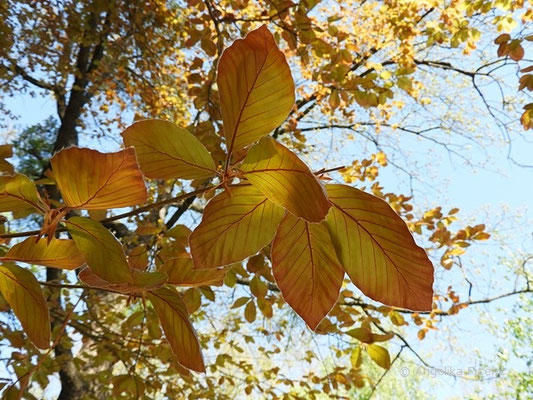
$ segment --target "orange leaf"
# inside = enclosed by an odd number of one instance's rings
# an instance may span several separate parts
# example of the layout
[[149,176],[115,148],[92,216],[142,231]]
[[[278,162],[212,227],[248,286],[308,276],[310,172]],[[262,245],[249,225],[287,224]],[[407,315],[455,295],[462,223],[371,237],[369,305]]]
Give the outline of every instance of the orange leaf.
[[325,221],[315,224],[306,221],[295,217],[287,213],[283,219],[273,240],[271,253],[273,274],[285,300],[305,321],[311,329],[315,330],[319,323],[328,313],[334,305],[338,298],[344,275],[344,271],[337,258]]
[[0,265],[0,291],[13,310],[15,314],[20,321],[23,328],[34,345],[41,349],[45,349],[49,347],[51,337],[49,312],[47,304],[38,282],[32,273],[27,270],[11,264]]
[[159,318],[167,339],[173,352],[176,356],[180,364],[186,367],[199,372],[205,372],[205,367],[200,346],[196,333],[188,318],[186,307],[176,291],[168,288],[162,288],[149,292],[147,296],[154,308]]
[[105,209],[125,207],[144,203],[148,197],[142,176],[137,164],[134,148],[130,148],[114,153],[102,153],[93,149],[71,147],[56,153],[51,160],[54,177],[66,205],[72,208],[93,209]]
[[47,208],[41,198],[34,183],[27,177],[21,174],[17,174],[12,176],[0,176],[0,212],[6,212],[10,211],[15,213],[29,211],[33,211],[36,209],[42,213],[45,213]]
[[388,305],[416,310],[431,310],[433,293],[433,267],[424,250],[417,246],[405,223],[385,201],[354,188],[344,185],[327,185],[328,196],[333,206],[327,217],[327,222],[339,259],[353,282],[367,296]]
[[198,270],[193,269],[193,263],[191,258],[185,257],[182,258],[171,258],[164,263],[160,270],[168,275],[168,283],[173,285],[190,287],[199,286],[209,286],[214,285],[218,286],[222,285],[227,269],[220,269]]
[[250,149],[241,167],[245,178],[273,202],[285,208],[294,215],[305,219],[311,222],[318,222],[324,219],[330,207],[324,188],[316,177],[303,162],[290,150],[273,139],[269,138],[264,138]]
[[85,263],[85,259],[78,249],[73,240],[51,238],[49,243],[47,238],[42,238],[37,241],[35,237],[30,237],[23,241],[13,246],[2,259],[7,260],[19,261],[27,263],[70,270],[75,269]]
[[272,35],[264,24],[258,29],[250,32],[245,39],[236,40],[233,45],[225,50],[219,62],[217,83],[220,95],[220,102],[227,148],[229,154],[245,147],[261,138],[280,125],[286,118],[294,103],[294,84],[289,67],[283,54],[278,48]]
[[85,258],[88,265],[94,273],[104,280],[110,283],[121,283],[132,282],[132,278],[127,260],[121,244],[110,231],[105,228],[102,224],[89,218],[79,217],[71,217],[66,223],[69,232],[73,238],[78,248]]
[[196,179],[210,177],[216,173],[214,161],[205,147],[198,139],[187,130],[167,121],[154,119],[138,121],[128,127],[122,134],[125,146],[134,146],[141,169],[146,176],[153,179]]
[[274,204],[252,186],[238,186],[231,188],[231,195],[226,190],[213,198],[205,208],[202,221],[189,238],[190,247],[195,268],[213,268],[241,261],[255,254],[271,241],[283,215],[283,209]]

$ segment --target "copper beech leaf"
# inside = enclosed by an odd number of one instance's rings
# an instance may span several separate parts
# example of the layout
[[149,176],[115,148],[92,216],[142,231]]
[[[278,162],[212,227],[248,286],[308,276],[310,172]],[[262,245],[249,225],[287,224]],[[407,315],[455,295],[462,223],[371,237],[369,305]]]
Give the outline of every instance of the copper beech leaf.
[[142,175],[138,167],[134,149],[130,147],[124,150],[113,153],[102,153],[98,151],[86,148],[71,147],[60,151],[52,157],[51,162],[54,177],[66,205],[72,208],[92,210],[126,207],[144,203],[148,197]]
[[66,221],[67,228],[74,240],[78,248],[85,258],[87,264],[95,274],[104,280],[110,283],[123,283],[132,282],[132,278],[126,257],[121,244],[109,230],[105,228],[102,224],[89,218],[79,217],[72,217]]
[[388,305],[415,310],[431,310],[432,304],[433,267],[424,250],[417,246],[406,224],[385,201],[357,189],[344,185],[327,185],[328,196],[333,206],[327,217],[327,223],[340,261],[352,281],[367,296]]
[[24,330],[34,345],[41,349],[49,348],[51,335],[50,326],[50,320],[48,307],[38,282],[32,273],[13,264],[0,265],[0,291],[21,323]]
[[25,212],[38,211],[45,214],[47,208],[41,198],[34,183],[27,176],[20,174],[16,174],[11,176],[0,176],[0,212],[8,212],[10,211],[16,214],[20,212]]
[[344,275],[344,271],[337,258],[325,221],[315,224],[295,217],[287,213],[281,223],[272,244],[271,254],[273,275],[285,300],[304,320],[311,329],[315,330],[319,323],[328,313],[334,305],[338,298]]
[[246,179],[273,202],[285,208],[294,215],[312,222],[318,222],[324,219],[330,207],[324,188],[317,178],[309,169],[306,164],[302,161],[290,150],[272,138],[264,138],[251,148],[242,164],[241,169]]
[[214,197],[205,208],[202,221],[189,237],[191,252],[195,268],[213,268],[241,261],[255,254],[271,241],[283,215],[283,209],[271,202],[253,186],[237,186],[230,188],[231,192],[225,191]]
[[221,110],[224,126],[224,133],[228,154],[240,150],[264,136],[277,127],[285,120],[294,103],[294,84],[289,67],[284,55],[278,48],[272,35],[264,24],[260,29],[252,31],[243,39],[237,40],[228,48],[223,53],[218,66],[217,84],[219,89]]
[[159,319],[167,340],[179,363],[185,367],[200,372],[205,372],[205,367],[204,362],[199,342],[194,329],[188,318],[187,310],[183,301],[175,290],[168,288],[161,288],[152,291],[147,294],[148,299],[152,304]]
[[78,278],[83,282],[89,286],[126,294],[141,294],[151,290],[159,288],[167,282],[168,277],[164,272],[158,271],[151,272],[143,271],[131,268],[132,282],[118,283],[111,283],[96,275],[88,266],[80,271]]
[[171,258],[164,263],[160,270],[168,275],[168,283],[173,285],[190,287],[199,286],[209,286],[214,285],[221,286],[228,269],[212,269],[198,270],[193,268],[193,263],[192,258],[186,257],[180,258]]
[[192,134],[187,130],[167,121],[154,119],[137,121],[126,129],[122,134],[125,146],[134,146],[142,172],[149,178],[156,179],[196,179],[210,177],[216,173],[215,164],[211,156],[203,144]]
[[75,269],[85,263],[85,259],[77,247],[73,240],[63,239],[51,238],[49,244],[47,238],[42,238],[30,237],[13,246],[2,259],[6,260],[17,261],[33,264],[69,270]]

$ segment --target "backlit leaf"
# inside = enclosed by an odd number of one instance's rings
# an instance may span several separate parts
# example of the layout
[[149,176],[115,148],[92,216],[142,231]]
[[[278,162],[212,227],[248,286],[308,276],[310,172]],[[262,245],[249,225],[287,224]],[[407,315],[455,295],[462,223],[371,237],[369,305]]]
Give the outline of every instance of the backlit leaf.
[[318,222],[324,219],[330,207],[324,188],[316,177],[303,162],[294,153],[284,146],[271,138],[264,138],[250,149],[241,167],[245,178],[273,202],[285,208],[294,215],[312,222]]
[[47,210],[41,198],[34,183],[27,177],[21,174],[17,174],[12,176],[0,176],[0,212],[6,212],[11,211],[15,213],[28,210],[31,211],[37,210],[43,213]]
[[159,288],[165,284],[167,280],[167,276],[164,272],[158,271],[151,272],[141,271],[134,269],[131,270],[132,282],[118,283],[112,283],[108,282],[97,275],[88,267],[86,267],[78,274],[78,278],[88,286],[100,288],[126,294],[141,294],[151,290]]
[[271,241],[283,215],[283,209],[271,202],[253,186],[238,186],[230,188],[231,194],[225,191],[213,198],[205,208],[202,221],[189,238],[192,257],[196,268],[213,268],[237,262],[255,254]]
[[218,286],[222,285],[225,276],[228,270],[224,269],[211,269],[201,270],[193,269],[193,263],[192,258],[184,257],[182,258],[173,258],[166,261],[161,268],[161,271],[166,273],[168,276],[168,283],[173,285],[190,287],[197,286],[209,286],[214,285]]
[[198,139],[187,130],[167,121],[154,119],[138,121],[128,127],[122,134],[125,146],[131,146],[135,148],[140,167],[146,177],[154,179],[191,179],[206,178],[215,174],[215,165],[213,160],[206,148]]
[[280,125],[286,118],[294,103],[294,84],[289,67],[283,54],[278,48],[272,35],[264,25],[249,33],[246,38],[237,40],[228,48],[223,53],[218,66],[218,75],[217,82],[220,95],[220,102],[227,148],[229,153],[239,150],[256,141]]
[[271,253],[273,274],[285,300],[304,320],[313,331],[331,309],[337,300],[344,275],[344,271],[338,260],[325,222],[314,224],[295,217],[287,213],[283,219],[273,240]]
[[125,207],[144,203],[147,198],[146,188],[136,160],[135,151],[132,147],[113,153],[102,153],[98,151],[86,148],[71,147],[60,151],[52,157],[51,162],[55,180],[66,205],[73,208],[94,209],[105,209]]
[[113,234],[100,223],[91,219],[82,217],[71,217],[66,223],[69,232],[73,238],[78,248],[85,258],[87,264],[95,274],[104,280],[110,283],[121,283],[132,282],[132,278],[128,264],[121,243],[115,238]]
[[50,328],[50,320],[48,307],[38,282],[32,273],[27,270],[12,264],[0,265],[0,291],[11,307],[16,316],[20,321],[23,328],[26,333],[35,346],[41,349],[49,348],[51,335]]
[[339,259],[353,282],[367,296],[388,305],[417,310],[431,310],[432,302],[433,267],[424,250],[417,246],[405,223],[385,201],[354,188],[344,185],[327,185],[328,196],[333,206],[327,217],[327,222]]
[[376,364],[385,369],[389,369],[391,364],[389,352],[381,346],[373,344],[368,345],[366,349],[369,356]]
[[4,159],[9,158],[13,156],[13,152],[12,145],[6,144],[2,145],[0,145],[0,173],[14,174],[14,169],[12,164]]
[[39,265],[70,270],[75,269],[85,263],[85,259],[78,249],[73,240],[51,238],[49,243],[47,238],[42,238],[37,241],[35,237],[30,237],[23,241],[13,246],[7,253],[3,260],[19,261],[31,264]]
[[187,311],[184,303],[181,299],[176,291],[168,288],[161,288],[148,293],[147,296],[154,308],[159,318],[166,337],[170,345],[180,364],[190,369],[201,372],[205,372],[205,367],[199,342],[194,329],[189,320]]

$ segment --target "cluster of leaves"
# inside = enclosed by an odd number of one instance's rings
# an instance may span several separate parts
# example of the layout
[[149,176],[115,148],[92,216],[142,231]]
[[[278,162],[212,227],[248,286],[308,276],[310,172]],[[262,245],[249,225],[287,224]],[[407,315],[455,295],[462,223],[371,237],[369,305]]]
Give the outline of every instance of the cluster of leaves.
[[[289,68],[271,33],[263,26],[237,41],[223,53],[219,64],[218,81],[226,147],[226,163],[217,165],[204,145],[188,131],[163,120],[145,120],[136,122],[122,133],[126,149],[115,153],[101,153],[95,150],[73,147],[62,150],[52,157],[50,177],[61,194],[63,203],[52,202],[40,195],[33,181],[20,173],[0,177],[0,211],[19,217],[35,212],[45,215],[40,234],[12,246],[2,258],[0,269],[0,290],[21,322],[28,336],[37,347],[44,349],[50,347],[50,323],[47,303],[33,274],[14,263],[21,262],[68,270],[84,267],[77,277],[88,286],[150,301],[180,365],[196,371],[205,371],[198,340],[189,319],[186,304],[172,286],[206,286],[220,284],[226,275],[227,266],[245,260],[269,246],[273,276],[286,302],[315,330],[337,301],[345,273],[368,296],[389,305],[421,311],[432,310],[433,267],[424,250],[416,245],[406,224],[385,201],[349,186],[335,184],[323,185],[324,170],[315,174],[289,149],[267,135],[284,120],[294,104],[294,85]],[[203,180],[204,187],[173,201],[204,193],[217,191],[204,210],[202,220],[182,247],[171,254],[161,251],[153,268],[148,268],[148,258],[142,246],[131,248],[126,256],[123,246],[102,223],[125,215],[98,221],[90,217],[71,216],[77,210],[97,211],[140,205],[147,201],[147,193],[143,176],[152,179]],[[366,350],[378,364],[388,369],[388,352],[376,345],[370,345]],[[253,279],[249,287],[261,298],[267,293],[265,283]],[[361,339],[360,334],[371,334],[365,327],[351,333],[364,342],[373,343],[374,339]],[[65,227],[72,239],[59,239],[53,236]],[[187,231],[174,230],[166,234],[187,237]],[[149,205],[136,209],[135,213],[149,209]],[[253,320],[249,306],[246,319]]]

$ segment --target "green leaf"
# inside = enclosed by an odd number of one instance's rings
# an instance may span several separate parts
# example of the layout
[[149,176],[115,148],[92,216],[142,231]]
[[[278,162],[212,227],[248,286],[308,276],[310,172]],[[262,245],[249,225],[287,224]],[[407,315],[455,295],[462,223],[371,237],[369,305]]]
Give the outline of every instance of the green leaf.
[[12,176],[0,176],[0,212],[13,212],[15,216],[19,213],[23,215],[28,212],[38,211],[45,214],[47,208],[40,196],[34,183],[27,177],[21,174],[17,174]]
[[284,210],[271,202],[255,188],[251,186],[239,186],[230,188],[231,192],[225,191],[213,198],[206,206],[203,214],[202,221],[189,238],[191,253],[195,268],[213,268],[241,261],[257,253],[271,241],[282,217]]
[[69,232],[73,238],[78,248],[85,258],[88,265],[97,276],[108,282],[117,284],[121,283],[132,282],[132,278],[125,254],[121,244],[110,231],[100,223],[91,219],[82,217],[71,217],[66,223]]
[[138,121],[127,128],[122,134],[125,146],[133,146],[136,151],[138,161],[145,176],[154,179],[193,179],[206,178],[212,176],[216,173],[216,168],[213,160],[206,148],[198,139],[187,130],[167,121],[152,119]]
[[181,299],[176,291],[168,288],[162,288],[149,292],[147,296],[154,308],[160,320],[163,330],[173,352],[177,358],[180,364],[190,369],[201,372],[205,372],[205,367],[199,342],[196,333],[189,320],[185,304]]
[[338,260],[325,222],[313,224],[287,213],[281,223],[272,244],[271,256],[273,274],[285,300],[304,320],[311,329],[315,330],[319,323],[333,307],[338,298],[344,275],[344,271]]
[[286,118],[294,103],[294,84],[289,67],[283,54],[278,48],[272,35],[264,25],[258,29],[250,32],[245,39],[236,40],[230,47],[225,50],[219,62],[217,82],[220,98],[220,103],[227,149],[229,154],[245,147],[261,138],[280,125]]
[[369,356],[376,364],[385,369],[390,369],[390,365],[391,365],[389,353],[386,349],[378,345],[372,344],[368,345],[366,349]]
[[244,177],[271,201],[285,208],[294,215],[305,219],[311,222],[318,222],[324,219],[330,207],[324,188],[316,177],[303,162],[294,153],[284,146],[271,138],[264,138],[251,148],[241,166]]
[[49,348],[51,335],[50,328],[50,320],[48,307],[38,282],[32,273],[27,270],[11,264],[0,265],[0,291],[21,323],[24,330],[35,346],[41,349]]
[[406,224],[385,201],[354,188],[344,185],[327,185],[328,196],[333,206],[327,217],[327,222],[336,251],[340,261],[352,281],[367,296],[388,305],[415,310],[431,310],[433,294],[433,266],[424,250],[417,246]]

